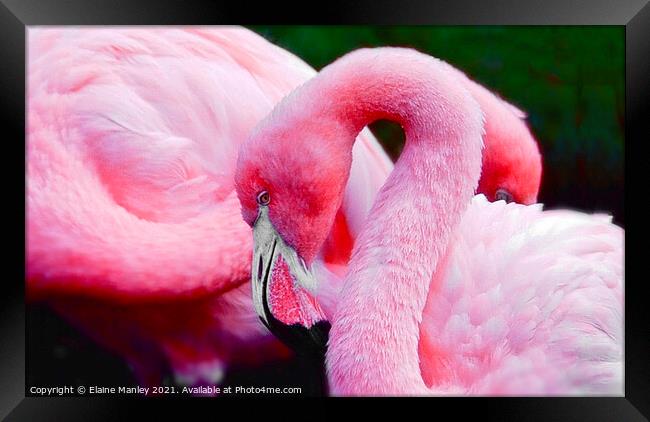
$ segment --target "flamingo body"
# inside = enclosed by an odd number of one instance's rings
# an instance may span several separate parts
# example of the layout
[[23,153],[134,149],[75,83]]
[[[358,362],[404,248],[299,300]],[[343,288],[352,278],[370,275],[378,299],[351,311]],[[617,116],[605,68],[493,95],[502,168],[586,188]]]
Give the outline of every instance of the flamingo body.
[[472,201],[450,240],[448,248],[430,284],[420,327],[419,355],[421,372],[427,386],[444,390],[452,386],[464,394],[493,395],[557,395],[622,394],[622,325],[623,229],[612,224],[609,216],[591,215],[570,211],[542,211],[542,204],[528,207],[499,201],[491,204],[479,194]]
[[[27,291],[30,299],[46,299],[58,312],[103,345],[126,358],[143,384],[159,385],[162,371],[170,367],[180,383],[219,382],[228,363],[252,363],[288,354],[266,331],[251,310],[250,289],[243,286],[249,275],[251,235],[241,219],[232,179],[238,147],[252,128],[289,91],[316,74],[314,70],[294,56],[244,28],[219,27],[211,29],[55,28],[31,28],[28,35],[27,250]],[[353,154],[355,164],[346,195],[360,199],[348,202],[341,211],[340,230],[331,236],[326,261],[338,262],[331,250],[350,248],[353,238],[346,224],[357,224],[358,207],[370,207],[371,198],[363,202],[365,191],[376,192],[393,165],[367,129]]]
[[[458,83],[458,75],[445,62],[405,49],[383,48],[357,50],[334,62],[276,106],[242,146],[235,178],[244,218],[263,239],[271,239],[282,247],[282,256],[303,258],[308,264],[329,231],[347,176],[348,157],[357,132],[377,118],[394,120],[404,127],[407,143],[397,163],[377,195],[355,243],[346,273],[340,278],[341,289],[328,313],[331,324],[326,360],[331,391],[339,395],[541,395],[620,394],[622,386],[622,339],[623,229],[612,224],[610,217],[567,211],[541,211],[541,205],[528,206],[487,201],[484,195],[473,196],[481,171],[485,114],[472,90]],[[256,241],[256,256],[269,266],[268,275],[253,273],[253,282],[272,290],[277,281],[273,267],[275,250],[259,249]],[[312,282],[301,265],[293,269],[296,290],[309,290]],[[316,263],[311,266],[329,282],[338,278]],[[316,171],[306,171],[317,155],[328,157]],[[254,198],[260,191],[271,193],[271,200],[261,205]],[[304,300],[302,314],[317,314],[315,306]],[[260,312],[262,318],[273,317],[273,302]],[[307,163],[295,159],[296,155],[308,157]]]

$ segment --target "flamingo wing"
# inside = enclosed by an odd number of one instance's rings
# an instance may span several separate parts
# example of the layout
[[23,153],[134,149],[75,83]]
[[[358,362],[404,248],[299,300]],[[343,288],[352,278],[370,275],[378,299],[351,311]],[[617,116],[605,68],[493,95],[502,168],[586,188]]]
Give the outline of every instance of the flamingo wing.
[[588,215],[571,211],[541,211],[542,205],[526,206],[502,202],[488,203],[484,196],[478,195],[473,200],[430,287],[421,325],[419,351],[422,375],[428,386],[474,394],[500,395],[607,394],[622,394],[622,316],[623,229],[610,223],[610,216]]
[[[51,292],[66,292],[123,301],[172,299],[229,290],[249,278],[250,233],[240,216],[232,179],[238,147],[253,126],[285,95],[316,72],[294,56],[246,29],[228,27],[216,29],[29,29],[27,185],[27,268],[30,293],[43,296]],[[385,155],[370,133],[365,133],[355,160],[355,174],[351,187],[357,196],[376,174],[387,175]],[[355,216],[356,205],[350,203],[344,212]]]
[[[170,366],[180,383],[218,382],[228,362],[248,364],[286,354],[268,334],[253,312],[249,288],[251,238],[250,229],[242,220],[232,178],[238,147],[253,127],[284,96],[317,73],[298,58],[243,27],[212,28],[30,28],[28,32],[27,247],[27,290],[32,299],[45,299],[60,314],[99,343],[126,358],[142,384],[159,385],[162,369]],[[352,175],[347,189],[349,200],[341,211],[341,229],[330,235],[332,247],[350,248],[356,234],[354,222],[361,217],[392,166],[378,143],[366,129],[354,151]]]

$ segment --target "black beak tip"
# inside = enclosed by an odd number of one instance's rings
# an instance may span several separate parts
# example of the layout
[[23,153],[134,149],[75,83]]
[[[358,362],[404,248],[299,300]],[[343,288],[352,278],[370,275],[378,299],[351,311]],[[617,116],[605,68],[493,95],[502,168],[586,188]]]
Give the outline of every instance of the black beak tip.
[[310,328],[309,327],[309,332],[317,348],[323,349],[323,353],[325,353],[327,349],[327,344],[329,337],[329,332],[331,328],[331,324],[325,320],[319,321]]
[[285,325],[271,316],[268,323],[261,319],[265,326],[279,339],[298,354],[314,354],[324,356],[327,350],[327,344],[331,325],[328,321],[324,320],[319,321],[309,328],[307,328],[299,324]]

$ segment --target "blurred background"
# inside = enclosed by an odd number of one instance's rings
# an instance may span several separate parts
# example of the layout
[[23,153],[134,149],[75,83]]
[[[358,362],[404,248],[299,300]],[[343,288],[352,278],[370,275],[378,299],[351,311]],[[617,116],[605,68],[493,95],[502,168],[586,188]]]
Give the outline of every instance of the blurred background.
[[[624,175],[624,27],[456,27],[251,26],[250,29],[297,55],[318,70],[349,51],[362,47],[383,46],[411,47],[446,61],[528,113],[528,122],[539,144],[543,159],[542,185],[538,199],[547,208],[569,208],[587,211],[602,211],[612,214],[616,223],[624,227],[623,193]],[[135,385],[134,380],[125,362],[98,347],[89,339],[41,305],[30,305],[27,310],[27,346],[28,384],[37,385]],[[303,386],[307,393],[318,394],[321,388],[312,381],[319,378],[318,368],[296,359],[253,369],[234,368],[228,372],[224,385]],[[379,121],[371,128],[393,160],[399,156],[404,139],[400,127]]]

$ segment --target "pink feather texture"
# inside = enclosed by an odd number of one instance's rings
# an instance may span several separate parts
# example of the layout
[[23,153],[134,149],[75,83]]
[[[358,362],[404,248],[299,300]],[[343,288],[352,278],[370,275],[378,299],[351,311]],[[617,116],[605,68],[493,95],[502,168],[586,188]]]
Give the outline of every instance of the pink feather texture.
[[[252,310],[250,294],[251,234],[240,215],[240,206],[234,191],[233,176],[239,145],[258,121],[287,93],[317,73],[296,57],[246,29],[234,27],[205,28],[30,28],[28,32],[27,223],[27,289],[30,300],[46,300],[54,309],[101,344],[126,358],[143,384],[158,385],[163,368],[170,367],[180,383],[219,382],[230,362],[251,364],[288,354],[260,323]],[[349,237],[331,236],[331,247],[351,247],[356,228],[393,164],[366,128],[354,150],[353,176],[346,188],[347,201],[341,212],[342,232],[352,231]]]
[[[239,203],[234,196],[232,179],[238,147],[254,125],[287,93],[316,74],[311,68],[294,56],[241,27],[166,29],[30,28],[28,35],[27,253],[27,288],[30,298],[47,300],[56,310],[103,345],[126,357],[142,383],[156,384],[164,367],[171,367],[179,380],[188,383],[220,380],[228,362],[255,362],[284,352],[269,338],[252,313],[247,285],[250,262],[250,235],[239,215]],[[393,166],[366,128],[352,150],[352,166],[335,226],[313,266],[344,275],[351,249],[377,193]],[[537,170],[540,160],[536,145],[520,115],[512,114],[507,103],[476,95],[481,106],[495,104],[486,115],[487,120],[508,122],[485,134],[486,151],[497,150],[493,162],[509,171],[498,171],[484,159],[485,194],[492,198],[497,186],[507,186],[519,202],[533,201],[540,178],[519,176],[527,169]],[[338,294],[339,283],[321,283],[321,297]],[[508,140],[527,146],[523,154],[513,154]],[[269,352],[258,353],[259,344],[268,345]]]
[[[606,216],[567,211],[542,211],[542,206],[488,201],[484,195],[473,196],[480,175],[487,113],[474,89],[460,82],[458,73],[444,62],[408,49],[380,48],[355,51],[334,62],[276,106],[243,146],[235,181],[247,222],[255,213],[251,174],[279,193],[269,207],[270,221],[280,235],[301,256],[307,256],[324,241],[328,227],[314,227],[313,222],[333,222],[339,193],[348,176],[348,157],[358,131],[376,119],[392,119],[403,126],[407,143],[390,176],[381,188],[358,233],[347,270],[338,274],[316,263],[312,265],[321,282],[337,286],[320,295],[332,324],[326,359],[331,391],[338,395],[621,395],[623,383],[623,231]],[[314,174],[311,163],[292,158],[320,153],[328,158]],[[331,184],[316,194],[309,188],[326,179]],[[293,212],[284,204],[294,204]]]

